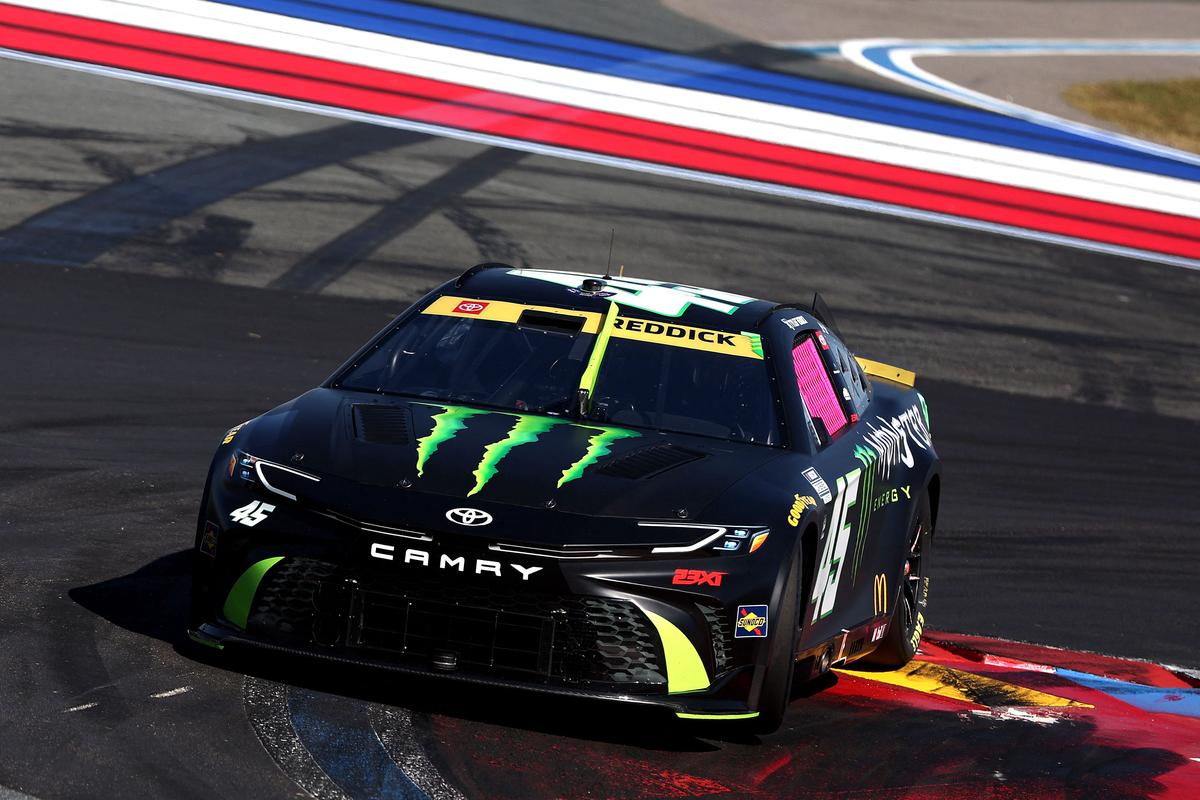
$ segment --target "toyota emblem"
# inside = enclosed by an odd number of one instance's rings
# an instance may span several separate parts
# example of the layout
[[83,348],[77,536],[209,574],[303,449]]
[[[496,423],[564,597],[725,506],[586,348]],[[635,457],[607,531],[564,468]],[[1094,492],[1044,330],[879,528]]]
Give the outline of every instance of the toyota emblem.
[[493,519],[489,513],[473,508],[456,508],[449,510],[446,514],[446,518],[452,522],[465,526],[483,526],[491,523]]

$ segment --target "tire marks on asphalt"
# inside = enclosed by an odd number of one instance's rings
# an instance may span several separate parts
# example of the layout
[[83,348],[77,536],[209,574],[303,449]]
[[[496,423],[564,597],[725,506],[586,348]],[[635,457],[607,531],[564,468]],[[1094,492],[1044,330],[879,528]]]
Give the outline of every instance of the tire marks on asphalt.
[[527,153],[503,148],[489,148],[481,153],[460,162],[442,175],[386,204],[369,218],[306,256],[269,284],[271,288],[312,292],[319,291],[335,281],[386,243],[416,226],[428,217],[461,195],[495,177],[525,157]]
[[426,140],[425,134],[352,122],[286,137],[252,141],[115,183],[42,212],[0,234],[0,261],[83,267],[120,244],[230,196],[327,165]]

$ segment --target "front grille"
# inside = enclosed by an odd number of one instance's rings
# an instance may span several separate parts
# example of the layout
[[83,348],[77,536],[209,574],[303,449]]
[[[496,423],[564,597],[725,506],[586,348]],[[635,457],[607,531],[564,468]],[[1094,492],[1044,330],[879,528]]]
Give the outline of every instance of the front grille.
[[649,620],[629,601],[598,597],[546,595],[499,587],[456,585],[422,579],[381,581],[366,574],[352,574],[313,559],[291,558],[266,574],[248,621],[247,631],[263,638],[376,651],[403,659],[478,672],[533,676],[570,685],[617,688],[623,691],[660,690],[666,686],[665,667],[658,638]]

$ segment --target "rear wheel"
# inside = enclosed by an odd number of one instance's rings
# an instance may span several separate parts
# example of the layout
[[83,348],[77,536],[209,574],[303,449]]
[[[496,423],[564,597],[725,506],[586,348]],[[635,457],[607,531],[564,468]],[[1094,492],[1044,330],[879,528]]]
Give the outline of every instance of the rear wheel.
[[916,503],[915,514],[906,538],[906,551],[899,596],[885,636],[876,649],[863,660],[869,663],[895,668],[905,665],[914,657],[924,631],[929,591],[929,563],[932,534],[932,518],[928,494],[923,492]]

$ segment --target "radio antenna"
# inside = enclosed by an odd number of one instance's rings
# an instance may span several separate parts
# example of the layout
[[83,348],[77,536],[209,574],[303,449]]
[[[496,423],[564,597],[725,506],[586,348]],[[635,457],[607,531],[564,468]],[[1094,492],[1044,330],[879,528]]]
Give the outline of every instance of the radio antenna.
[[615,228],[612,228],[610,234],[610,246],[608,256],[608,260],[604,276],[605,279],[611,279],[611,262],[613,249],[613,245],[615,240]]

